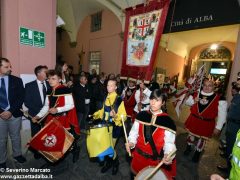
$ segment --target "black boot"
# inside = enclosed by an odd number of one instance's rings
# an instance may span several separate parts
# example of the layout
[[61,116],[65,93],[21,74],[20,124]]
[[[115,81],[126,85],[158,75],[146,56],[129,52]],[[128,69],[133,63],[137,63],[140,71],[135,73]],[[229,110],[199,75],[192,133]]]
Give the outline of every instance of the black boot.
[[102,169],[101,168],[101,173],[105,173],[106,172],[112,167],[113,163],[113,159],[107,156],[106,159],[106,163]]
[[118,171],[119,167],[119,161],[117,156],[113,161],[113,165],[111,166],[113,166],[112,171],[112,175],[116,175]]
[[192,161],[196,163],[199,162],[201,152],[200,152],[196,150],[192,158]]
[[99,166],[102,167],[104,166],[104,161],[99,161]]
[[79,150],[75,150],[74,152],[73,150],[73,163],[77,162],[79,159]]
[[184,150],[184,155],[187,156],[190,154],[191,150],[191,145],[187,145],[185,152]]
[[80,146],[79,148],[78,143],[76,139],[73,143],[72,150],[73,158],[72,162],[73,160],[73,163],[77,162],[79,160]]

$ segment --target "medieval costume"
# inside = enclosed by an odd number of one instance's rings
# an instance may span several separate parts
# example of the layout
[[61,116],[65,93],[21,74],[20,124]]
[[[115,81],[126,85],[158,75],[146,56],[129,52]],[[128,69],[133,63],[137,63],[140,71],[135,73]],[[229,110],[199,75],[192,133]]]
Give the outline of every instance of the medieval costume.
[[[96,119],[100,119],[112,124],[113,124],[113,130],[112,135],[113,147],[115,147],[117,140],[120,136],[122,133],[122,117],[123,117],[125,121],[126,117],[126,111],[124,106],[124,102],[123,102],[121,97],[116,94],[118,93],[114,92],[112,92],[107,95],[107,96],[104,103],[103,108],[93,114],[93,118]],[[101,172],[104,173],[113,166],[112,173],[114,175],[117,173],[119,164],[118,158],[115,149],[114,152],[113,158],[107,156],[106,158],[106,162],[107,161],[105,165],[102,169]],[[113,109],[114,110],[116,114],[113,118],[112,116],[111,118],[110,113]]]
[[168,77],[166,77],[162,86],[163,93],[164,92],[167,94],[169,94],[170,90],[170,85],[171,85],[170,81]]
[[[147,87],[144,89],[139,88],[136,92],[135,95],[135,99],[137,104],[135,105],[134,110],[137,114],[138,113],[141,111],[149,110],[150,106],[150,100],[149,98],[151,94],[151,92]],[[140,106],[140,110],[139,112],[139,108]]]
[[[133,143],[135,146],[133,153],[133,157],[131,165],[131,169],[134,174],[136,174],[144,168],[150,166],[157,166],[165,154],[168,154],[176,150],[175,142],[176,132],[176,127],[172,119],[165,113],[161,112],[154,114],[150,111],[143,111],[138,114],[128,137],[129,143]],[[163,165],[162,167],[163,171],[171,177],[176,176],[176,160],[174,159],[172,165]]]
[[73,153],[75,156],[73,160],[73,162],[77,162],[76,161],[79,157],[79,153],[80,149],[77,145],[77,141],[79,137],[80,131],[80,130],[76,113],[76,108],[75,110],[73,98],[71,92],[71,90],[63,85],[59,85],[59,86],[55,88],[55,89],[48,92],[46,97],[44,106],[43,107],[37,115],[40,118],[46,115],[48,111],[48,110],[53,107],[57,109],[57,113],[55,114],[49,114],[46,119],[45,124],[49,122],[54,118],[58,120],[65,129],[72,133],[75,139],[74,143],[73,144]]
[[127,86],[129,87],[126,87],[123,91],[122,95],[124,103],[124,104],[126,111],[127,115],[132,118],[133,121],[134,117],[134,108],[136,104],[135,96],[136,90],[136,86],[131,86],[133,87]]
[[[188,145],[186,150],[183,154],[187,155],[191,152],[191,147],[194,143],[195,139],[195,137],[199,138],[196,146],[196,150],[193,159],[194,162],[198,162],[200,155],[200,154],[204,148],[207,139],[211,137],[215,128],[219,130],[221,130],[221,129],[223,125],[226,121],[227,106],[227,102],[223,100],[220,100],[220,96],[216,94],[213,92],[207,93],[202,90],[199,96],[199,100],[196,104],[193,100],[197,97],[197,93],[196,92],[193,96],[189,96],[185,103],[190,106],[191,106],[191,113],[185,123],[185,128],[189,131],[189,135],[187,139],[187,143]],[[218,117],[217,123],[215,123],[215,118]]]
[[45,124],[47,124],[51,119],[55,118],[62,124],[65,129],[70,130],[72,125],[74,129],[76,134],[80,134],[80,132],[77,118],[76,113],[76,109],[75,109],[72,95],[70,89],[62,85],[60,85],[54,90],[49,91],[47,94],[46,101],[45,99],[45,104],[41,110],[37,115],[37,116],[41,118],[42,117],[47,113],[50,108],[54,107],[59,111],[55,114],[50,114],[47,116]]

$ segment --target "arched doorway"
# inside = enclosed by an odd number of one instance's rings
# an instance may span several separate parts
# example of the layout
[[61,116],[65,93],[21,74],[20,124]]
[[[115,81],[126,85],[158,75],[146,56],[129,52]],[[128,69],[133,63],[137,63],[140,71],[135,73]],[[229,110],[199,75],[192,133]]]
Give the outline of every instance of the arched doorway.
[[219,90],[220,93],[225,93],[227,86],[231,69],[232,60],[232,55],[230,50],[224,46],[214,44],[209,47],[202,50],[199,54],[197,62],[197,68],[200,68],[204,63],[205,65],[206,73],[211,76],[211,77],[215,82],[216,90]]

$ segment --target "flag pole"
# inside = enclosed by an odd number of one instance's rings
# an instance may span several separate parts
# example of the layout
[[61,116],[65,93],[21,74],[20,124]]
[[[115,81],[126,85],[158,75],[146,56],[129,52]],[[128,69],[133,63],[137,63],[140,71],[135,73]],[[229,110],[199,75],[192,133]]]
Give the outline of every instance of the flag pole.
[[[127,138],[127,136],[125,124],[123,119],[124,117],[124,115],[121,115],[121,119],[123,127],[125,139],[126,143],[129,144],[129,142]],[[131,151],[128,152],[128,153],[131,158]]]
[[200,88],[199,89],[197,98],[199,98],[200,93],[202,85],[203,77],[204,76],[202,76],[200,84]]
[[[200,84],[200,88],[199,89],[197,98],[199,98],[199,97],[201,90],[203,78],[203,75],[202,75]],[[201,67],[204,68],[205,66],[205,62],[204,65]]]

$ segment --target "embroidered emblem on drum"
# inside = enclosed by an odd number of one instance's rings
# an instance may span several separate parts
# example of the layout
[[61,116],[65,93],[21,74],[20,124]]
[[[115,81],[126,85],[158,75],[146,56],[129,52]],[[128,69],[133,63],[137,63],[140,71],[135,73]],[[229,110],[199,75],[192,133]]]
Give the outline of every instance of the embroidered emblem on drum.
[[52,134],[52,135],[46,137],[44,141],[45,141],[44,144],[46,147],[52,147],[56,145],[57,140],[56,136]]

